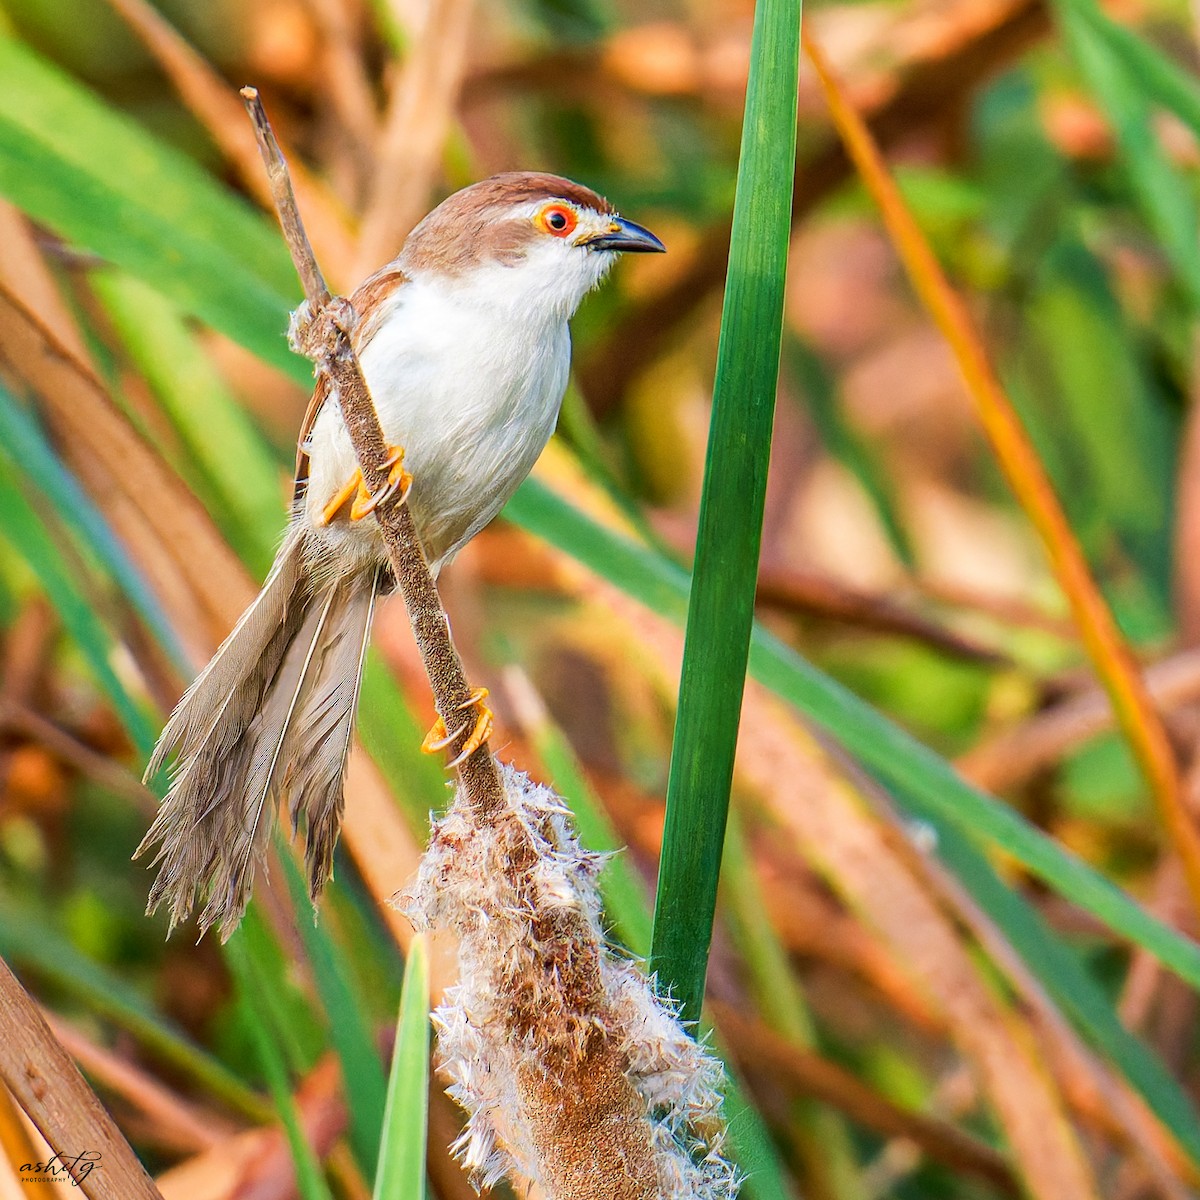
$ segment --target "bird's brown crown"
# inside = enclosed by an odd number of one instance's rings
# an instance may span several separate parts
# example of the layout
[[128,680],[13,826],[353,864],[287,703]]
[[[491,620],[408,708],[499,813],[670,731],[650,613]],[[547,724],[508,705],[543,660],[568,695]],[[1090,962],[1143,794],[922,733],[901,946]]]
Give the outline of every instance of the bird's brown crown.
[[606,199],[590,189],[558,175],[536,172],[509,172],[493,176],[455,192],[433,210],[411,231],[398,262],[411,272],[434,271],[455,275],[487,261],[510,264],[519,260],[529,242],[540,235],[533,224],[512,214],[512,210],[541,201],[562,199],[578,207],[609,215],[616,210]]

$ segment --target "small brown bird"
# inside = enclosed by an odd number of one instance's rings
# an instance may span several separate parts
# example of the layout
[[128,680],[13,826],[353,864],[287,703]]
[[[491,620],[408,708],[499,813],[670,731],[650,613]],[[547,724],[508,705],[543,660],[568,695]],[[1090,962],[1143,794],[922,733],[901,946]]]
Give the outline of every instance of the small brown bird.
[[[585,294],[602,280],[620,251],[663,251],[655,235],[618,215],[606,200],[579,184],[549,174],[507,173],[471,185],[446,199],[412,231],[397,258],[363,283],[350,299],[358,315],[354,344],[392,455],[390,489],[404,490],[425,555],[435,575],[501,508],[529,472],[554,429],[570,367],[569,321]],[[187,691],[161,735],[147,770],[148,780],[170,755],[176,760],[169,792],[137,855],[156,844],[159,873],[150,893],[148,912],[167,902],[173,926],[189,916],[197,892],[207,893],[199,919],[201,934],[217,923],[227,937],[245,911],[280,799],[287,800],[293,832],[304,823],[311,896],[315,900],[330,875],[343,806],[343,780],[374,604],[392,585],[379,528],[366,518],[382,497],[367,495],[341,414],[321,380],[311,402],[300,435],[292,517],[266,584],[209,664]],[[485,740],[491,721],[480,689],[471,748]]]

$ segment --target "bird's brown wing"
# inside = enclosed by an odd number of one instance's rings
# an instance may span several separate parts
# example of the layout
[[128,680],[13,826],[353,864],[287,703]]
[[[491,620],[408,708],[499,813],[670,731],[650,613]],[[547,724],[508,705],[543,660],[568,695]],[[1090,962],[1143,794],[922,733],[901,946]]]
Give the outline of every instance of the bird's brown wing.
[[[349,298],[358,318],[353,337],[355,351],[360,354],[374,335],[385,315],[385,302],[393,291],[408,281],[403,271],[393,261],[363,282]],[[293,505],[297,504],[304,493],[309,473],[309,455],[307,444],[319,413],[330,395],[330,384],[327,376],[319,374],[313,394],[306,409],[298,437],[293,493]]]

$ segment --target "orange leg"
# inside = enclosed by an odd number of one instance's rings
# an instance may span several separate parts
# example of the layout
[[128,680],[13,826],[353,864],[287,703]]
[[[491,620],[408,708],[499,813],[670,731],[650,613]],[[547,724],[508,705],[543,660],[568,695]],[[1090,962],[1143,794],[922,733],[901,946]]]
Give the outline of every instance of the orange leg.
[[373,512],[378,505],[390,499],[399,491],[402,504],[412,484],[412,475],[403,468],[405,452],[404,447],[394,446],[389,448],[389,456],[385,463],[388,469],[388,482],[378,495],[373,496],[367,491],[360,469],[356,469],[348,482],[329,502],[322,511],[320,523],[328,526],[338,515],[347,503],[351,501],[350,520],[359,520]]
[[494,723],[494,715],[484,701],[489,694],[488,688],[480,687],[472,690],[468,699],[459,706],[460,710],[476,710],[477,714],[472,728],[469,718],[451,732],[447,732],[445,723],[440,716],[423,741],[421,748],[423,752],[433,754],[449,747],[470,727],[470,731],[456,757],[448,765],[449,769],[458,766],[473,754],[490,736]]

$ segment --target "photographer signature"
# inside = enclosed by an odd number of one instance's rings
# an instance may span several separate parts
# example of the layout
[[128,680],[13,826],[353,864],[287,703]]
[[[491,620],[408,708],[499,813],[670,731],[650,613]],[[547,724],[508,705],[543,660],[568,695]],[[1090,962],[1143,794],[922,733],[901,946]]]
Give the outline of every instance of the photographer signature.
[[73,1157],[56,1154],[44,1162],[33,1162],[22,1164],[19,1173],[24,1182],[70,1182],[71,1186],[78,1187],[100,1163],[101,1155],[100,1151],[84,1151]]

